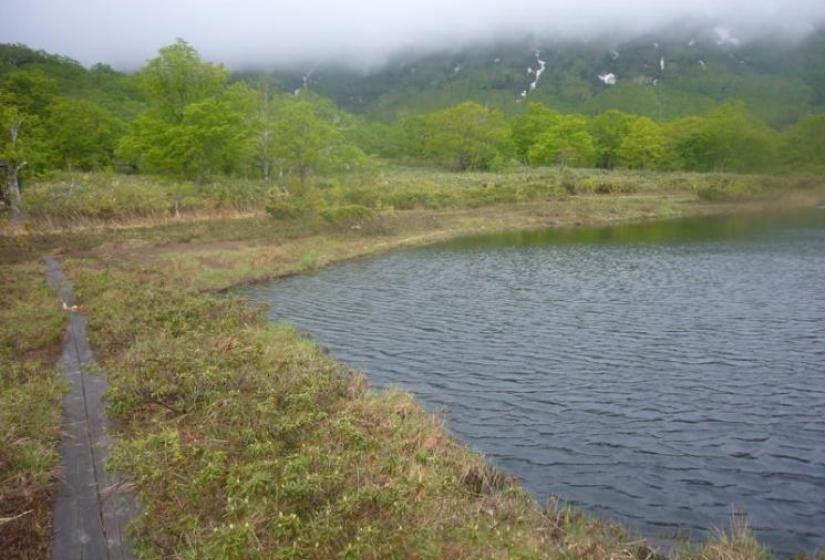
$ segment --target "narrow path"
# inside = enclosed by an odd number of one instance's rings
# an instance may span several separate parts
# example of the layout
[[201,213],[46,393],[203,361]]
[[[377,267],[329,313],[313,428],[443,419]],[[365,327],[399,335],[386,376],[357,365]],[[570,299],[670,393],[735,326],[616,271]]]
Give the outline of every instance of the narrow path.
[[[106,432],[107,425],[102,397],[107,387],[104,377],[83,371],[94,365],[94,359],[86,335],[87,319],[81,312],[67,310],[70,316],[59,366],[64,377],[70,385],[70,391],[63,399],[63,435],[59,448],[61,456],[60,471],[61,475],[54,508],[54,539],[52,556],[53,560],[117,560],[132,559],[133,555],[126,541],[126,527],[136,512],[134,502],[116,476],[105,471],[104,465],[111,442]],[[47,280],[57,294],[65,309],[74,306],[73,284],[66,278],[54,257],[43,257],[47,268]]]

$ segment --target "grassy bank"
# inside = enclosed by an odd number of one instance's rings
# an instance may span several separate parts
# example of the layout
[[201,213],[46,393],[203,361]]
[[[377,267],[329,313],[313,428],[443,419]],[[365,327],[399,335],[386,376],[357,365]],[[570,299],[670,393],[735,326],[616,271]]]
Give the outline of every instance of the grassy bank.
[[[470,233],[630,221],[733,211],[733,205],[701,200],[695,186],[655,188],[654,178],[624,194],[554,190],[527,200],[507,200],[505,181],[524,181],[525,174],[450,176],[469,185],[451,184],[451,191],[487,189],[491,194],[483,205],[415,206],[406,210],[375,203],[368,219],[343,226],[318,214],[308,219],[273,219],[259,211],[250,216],[190,220],[148,215],[134,220],[119,216],[60,233],[57,221],[30,223],[30,229],[0,242],[4,278],[17,288],[4,290],[4,306],[18,315],[3,316],[3,358],[17,364],[39,359],[30,376],[9,377],[3,394],[21,393],[20,403],[54,403],[60,392],[51,375],[55,353],[30,350],[55,347],[62,330],[58,307],[45,289],[40,268],[33,259],[45,251],[62,253],[80,305],[89,316],[91,341],[111,383],[107,408],[119,426],[112,466],[131,477],[144,510],[134,526],[141,554],[149,558],[479,558],[652,558],[650,547],[624,530],[559,507],[540,508],[520,487],[448,436],[438,421],[405,393],[370,391],[364,377],[327,358],[316,346],[285,325],[270,325],[256,308],[217,292],[242,283],[302,272],[345,259]],[[761,558],[765,553],[743,529],[730,537],[678,555],[685,558]],[[38,456],[50,459],[9,472],[40,473],[40,488],[48,489],[48,476],[54,466],[54,405],[40,423]],[[421,169],[395,175],[398,192],[418,188]],[[26,336],[21,347],[16,325],[31,315],[43,336]],[[337,206],[329,193],[347,193],[348,186],[318,186],[323,208]],[[23,430],[32,415],[13,417],[3,424]],[[762,208],[759,202],[735,205],[740,211]],[[46,384],[44,400],[30,379]],[[819,195],[807,188],[798,204]],[[23,488],[3,471],[3,480]],[[48,493],[37,495],[42,510]],[[30,434],[12,441],[31,441]]]
[[678,172],[667,173],[548,168],[516,168],[498,173],[452,173],[430,168],[401,167],[385,164],[366,172],[343,174],[314,179],[305,184],[289,179],[268,182],[222,178],[203,184],[187,183],[164,178],[96,173],[55,173],[26,187],[23,200],[28,230],[36,232],[143,226],[261,215],[268,209],[277,218],[301,217],[303,222],[324,216],[333,220],[342,208],[358,207],[372,214],[388,211],[476,209],[491,205],[537,202],[574,196],[640,195],[645,196],[678,193],[711,201],[738,201],[777,197],[788,191],[812,189],[821,184],[820,178],[809,176],[783,177],[764,175],[710,174]]

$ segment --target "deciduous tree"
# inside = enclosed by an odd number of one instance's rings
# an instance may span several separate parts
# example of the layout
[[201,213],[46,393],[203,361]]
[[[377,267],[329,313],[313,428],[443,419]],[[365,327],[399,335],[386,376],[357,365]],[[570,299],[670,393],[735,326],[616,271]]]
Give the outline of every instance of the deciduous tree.
[[556,123],[538,137],[528,152],[528,160],[531,165],[567,165],[579,167],[586,167],[591,166],[595,163],[596,153],[596,147],[592,137],[588,130],[588,119],[581,115],[561,115]]
[[629,124],[627,132],[617,150],[616,155],[620,164],[631,169],[655,169],[659,167],[665,153],[665,144],[663,131],[660,125],[648,117],[638,117]]
[[466,102],[453,107],[427,115],[423,122],[422,137],[423,152],[429,157],[459,171],[474,169],[484,170],[491,168],[497,159],[506,158],[509,152],[510,132],[506,122],[500,111],[486,108],[476,102]]

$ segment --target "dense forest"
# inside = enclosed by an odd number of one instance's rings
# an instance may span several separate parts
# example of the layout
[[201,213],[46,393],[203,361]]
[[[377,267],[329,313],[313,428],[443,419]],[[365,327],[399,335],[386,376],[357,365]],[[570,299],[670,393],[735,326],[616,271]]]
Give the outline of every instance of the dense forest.
[[[767,172],[775,170],[820,171],[825,163],[825,114],[817,113],[825,98],[822,60],[825,55],[825,35],[820,31],[776,54],[759,42],[748,47],[749,59],[727,63],[734,51],[718,42],[706,47],[637,42],[597,56],[600,46],[556,48],[555,56],[567,59],[566,64],[549,64],[537,47],[527,74],[516,80],[512,66],[525,63],[514,55],[489,60],[491,49],[460,63],[449,54],[448,74],[458,82],[443,81],[432,74],[445,65],[434,56],[419,60],[415,79],[393,74],[392,65],[357,82],[363,91],[374,90],[373,101],[360,106],[342,101],[342,92],[354,87],[352,77],[303,78],[295,89],[285,73],[231,72],[222,65],[204,61],[193,46],[182,40],[165,47],[138,72],[129,76],[100,63],[88,69],[70,59],[17,45],[0,45],[0,164],[4,169],[3,202],[13,209],[20,207],[20,179],[61,171],[102,170],[167,176],[201,185],[216,175],[268,180],[284,176],[301,184],[311,175],[369,169],[384,160],[435,165],[454,171],[502,170],[519,165],[660,170]],[[600,74],[598,96],[593,81],[574,84],[573,74],[584,75],[584,69],[613,68],[617,73]],[[394,95],[396,110],[390,115],[368,109]],[[532,80],[521,93],[511,89],[526,77]],[[599,56],[609,57],[611,64],[585,64]],[[699,56],[701,63],[688,71],[686,60]],[[615,76],[639,75],[627,84]],[[433,101],[433,91],[452,93]],[[791,63],[782,62],[789,51],[796,53]],[[685,54],[685,50],[703,47],[703,53]],[[502,71],[514,83],[498,81]],[[348,105],[348,112],[330,98]],[[503,65],[511,70],[488,70]]]

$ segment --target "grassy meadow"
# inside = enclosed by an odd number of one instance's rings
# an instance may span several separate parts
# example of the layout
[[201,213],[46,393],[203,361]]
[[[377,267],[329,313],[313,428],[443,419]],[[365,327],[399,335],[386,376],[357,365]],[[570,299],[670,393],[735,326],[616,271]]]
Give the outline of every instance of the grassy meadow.
[[[651,559],[664,557],[647,542],[619,526],[554,503],[536,504],[516,482],[448,435],[437,415],[426,412],[408,393],[370,390],[365,376],[336,362],[287,324],[270,324],[259,309],[226,292],[235,285],[309,271],[338,261],[472,233],[612,223],[814,204],[824,198],[823,183],[818,178],[537,168],[494,173],[462,173],[387,166],[363,175],[332,176],[302,184],[225,179],[204,185],[111,174],[60,174],[25,187],[25,223],[4,223],[0,247],[0,389],[0,548],[19,558],[45,557],[49,544],[50,493],[54,485],[61,385],[54,371],[66,317],[45,282],[40,255],[57,254],[74,284],[80,309],[88,315],[91,343],[110,382],[106,408],[118,427],[110,467],[123,472],[133,485],[142,510],[132,529],[140,558],[534,558]],[[745,527],[737,526],[710,543],[681,546],[668,553],[672,558],[721,560],[769,558]]]

